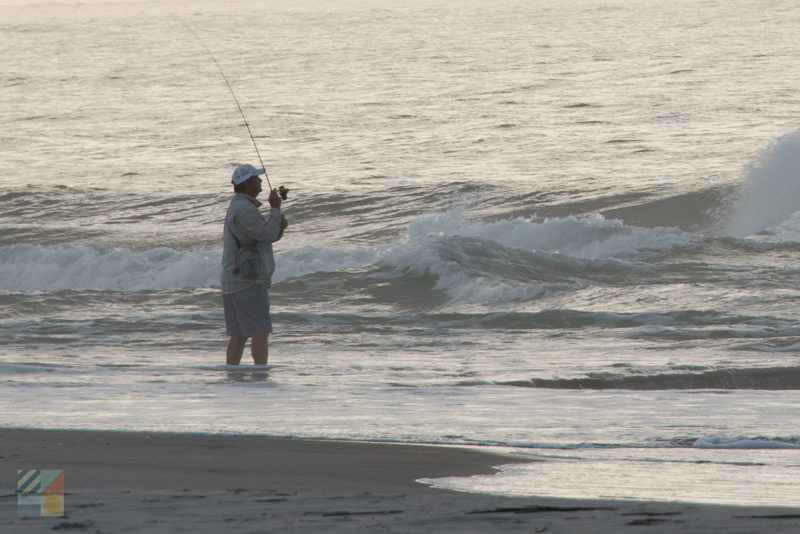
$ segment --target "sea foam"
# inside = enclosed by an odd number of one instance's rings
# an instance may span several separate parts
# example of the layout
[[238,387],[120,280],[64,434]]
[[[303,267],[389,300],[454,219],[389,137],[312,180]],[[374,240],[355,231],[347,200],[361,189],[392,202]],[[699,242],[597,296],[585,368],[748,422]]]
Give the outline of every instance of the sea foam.
[[459,207],[447,212],[425,216],[410,224],[406,233],[397,244],[381,252],[379,262],[384,266],[399,271],[433,274],[437,280],[435,289],[448,295],[451,301],[486,304],[531,300],[551,292],[582,285],[589,279],[613,278],[648,269],[646,260],[682,246],[692,246],[699,238],[674,228],[650,229],[628,226],[619,220],[607,220],[601,216],[556,218],[540,221],[524,218],[518,218],[488,222],[468,219],[465,208]]
[[0,290],[15,291],[60,290],[66,289],[83,290],[135,290],[205,286],[217,283],[220,261],[219,253],[205,250],[179,251],[163,247],[142,251],[135,251],[119,248],[108,248],[88,244],[45,246],[18,244],[0,248]]
[[[649,229],[627,226],[618,220],[607,220],[601,217],[551,219],[540,222],[521,218],[488,222],[468,219],[464,208],[457,208],[447,212],[423,216],[409,225],[404,233],[388,243],[368,247],[347,249],[312,246],[277,252],[277,267],[273,282],[320,272],[337,272],[371,265],[401,276],[406,273],[431,274],[437,277],[437,288],[453,300],[485,303],[532,299],[546,291],[546,286],[574,283],[586,276],[612,276],[643,268],[642,261],[681,246],[691,245],[697,238],[680,230],[663,228]],[[163,247],[141,251],[88,244],[46,246],[17,244],[0,248],[0,290],[16,291],[63,290],[139,290],[219,286],[220,250],[197,249],[184,251]]]
[[643,228],[625,225],[620,219],[606,219],[598,214],[587,217],[572,217],[547,219],[541,222],[526,218],[517,218],[485,223],[468,219],[465,207],[459,207],[447,212],[423,217],[409,225],[408,233],[411,239],[426,235],[447,235],[480,238],[509,247],[566,254],[573,257],[598,259],[619,258],[664,252],[678,246],[691,245],[695,239],[692,235],[674,228]]

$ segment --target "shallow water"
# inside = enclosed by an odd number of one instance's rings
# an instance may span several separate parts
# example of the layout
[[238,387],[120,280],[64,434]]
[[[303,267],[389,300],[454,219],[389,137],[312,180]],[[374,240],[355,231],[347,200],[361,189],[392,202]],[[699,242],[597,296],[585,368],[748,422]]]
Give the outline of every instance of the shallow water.
[[[452,4],[434,8],[421,4],[214,2],[1,6],[0,120],[9,126],[0,136],[0,402],[3,426],[231,433],[501,446],[552,459],[494,477],[444,482],[465,490],[592,497],[602,496],[791,505],[798,496],[780,480],[797,472],[796,451],[770,448],[797,444],[798,332],[795,316],[800,246],[799,136],[793,113],[797,103],[794,35],[800,12],[791,2],[675,3],[604,1]],[[284,210],[292,226],[276,248],[278,268],[272,289],[274,333],[270,369],[222,366],[225,340],[218,284],[222,223],[234,164],[257,161],[234,102],[206,49],[218,60],[240,99],[264,155],[271,181],[292,188]],[[592,488],[585,471],[604,470],[621,478],[618,487]],[[708,484],[685,486],[701,464]],[[262,34],[241,38],[241,27],[264,29]],[[657,472],[658,488],[644,475]]]

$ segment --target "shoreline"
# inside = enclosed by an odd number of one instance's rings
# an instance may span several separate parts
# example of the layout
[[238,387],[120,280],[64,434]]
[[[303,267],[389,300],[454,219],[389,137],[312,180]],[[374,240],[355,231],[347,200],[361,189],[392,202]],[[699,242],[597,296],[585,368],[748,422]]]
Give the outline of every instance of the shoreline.
[[[352,532],[356,531],[417,532],[619,532],[647,525],[650,533],[701,532],[800,532],[800,502],[798,508],[718,506],[676,502],[605,501],[530,497],[508,497],[433,489],[417,479],[494,473],[499,465],[532,461],[488,450],[450,446],[295,439],[227,435],[4,428],[0,432],[0,524],[4,533],[30,532],[33,525],[99,533],[132,532]],[[16,470],[22,468],[65,470],[65,517],[16,517]]]
[[[67,430],[0,428],[0,466],[16,459],[30,467],[62,469],[68,473],[69,486],[73,488],[111,487],[130,489],[205,489],[209,490],[278,488],[283,491],[390,491],[419,492],[440,491],[419,483],[417,479],[494,473],[496,465],[533,461],[527,458],[462,446],[435,445],[272,437],[245,435],[122,431]],[[10,470],[4,469],[0,474],[0,484],[11,488]],[[165,465],[181,477],[165,477]],[[157,455],[150,457],[149,451],[157,451]]]

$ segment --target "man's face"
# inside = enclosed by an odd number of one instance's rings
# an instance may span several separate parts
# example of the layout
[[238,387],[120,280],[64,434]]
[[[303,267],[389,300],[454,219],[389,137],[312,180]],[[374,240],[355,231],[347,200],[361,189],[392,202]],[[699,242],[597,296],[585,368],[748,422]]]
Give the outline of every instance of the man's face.
[[254,198],[262,191],[262,179],[258,176],[254,176],[245,182],[245,193]]

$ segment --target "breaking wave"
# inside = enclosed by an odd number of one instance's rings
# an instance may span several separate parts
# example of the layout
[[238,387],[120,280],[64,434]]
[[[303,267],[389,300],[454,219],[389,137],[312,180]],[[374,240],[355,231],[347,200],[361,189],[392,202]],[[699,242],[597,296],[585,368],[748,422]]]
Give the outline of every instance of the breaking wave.
[[[583,286],[588,282],[610,283],[634,276],[650,276],[654,270],[648,261],[675,249],[695,245],[699,238],[676,229],[661,228],[649,229],[627,226],[618,220],[607,220],[601,217],[551,219],[539,222],[523,218],[486,222],[468,219],[462,207],[447,212],[419,218],[394,240],[386,244],[354,249],[341,249],[313,246],[279,252],[274,282],[319,273],[340,273],[368,267],[375,271],[372,281],[386,283],[386,279],[432,275],[436,280],[434,290],[443,294],[451,301],[487,303],[531,300],[549,292]],[[217,286],[219,277],[220,251],[203,249],[183,251],[162,247],[141,251],[88,244],[65,244],[50,246],[15,244],[0,248],[0,291],[76,290],[137,290]]]
[[797,178],[800,173],[800,131],[782,136],[753,163],[748,170],[747,179],[739,191],[727,224],[728,234],[736,236],[747,236],[779,225],[793,218],[800,208],[800,185]]

